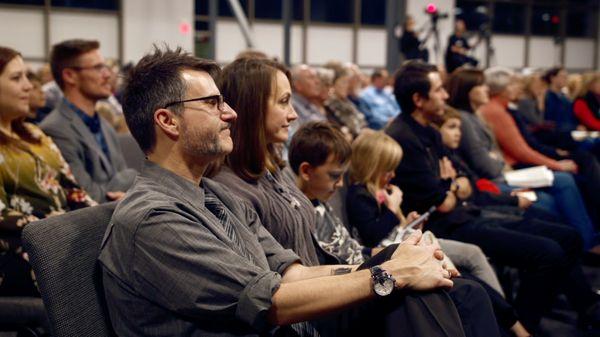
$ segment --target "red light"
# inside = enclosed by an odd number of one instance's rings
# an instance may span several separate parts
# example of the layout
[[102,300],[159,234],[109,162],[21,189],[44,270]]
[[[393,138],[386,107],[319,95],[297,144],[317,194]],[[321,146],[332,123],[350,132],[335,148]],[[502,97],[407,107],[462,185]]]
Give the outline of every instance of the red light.
[[429,3],[426,8],[427,13],[432,14],[433,14],[437,13],[437,6],[435,4],[431,3]]
[[552,25],[553,24],[559,24],[560,22],[560,17],[557,15],[553,15],[551,18]]
[[187,22],[181,22],[179,25],[179,30],[182,35],[186,35],[190,33],[191,29],[191,25]]

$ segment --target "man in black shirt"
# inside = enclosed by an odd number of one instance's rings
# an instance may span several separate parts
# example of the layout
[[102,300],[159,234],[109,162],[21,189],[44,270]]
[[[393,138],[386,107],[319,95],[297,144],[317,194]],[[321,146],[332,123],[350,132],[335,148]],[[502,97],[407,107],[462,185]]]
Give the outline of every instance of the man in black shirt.
[[461,19],[456,19],[455,24],[455,33],[449,37],[445,58],[446,69],[449,74],[453,72],[457,68],[465,64],[469,64],[473,66],[477,66],[478,62],[476,59],[467,55],[468,51],[472,48],[464,36],[466,29],[465,22]]
[[563,290],[577,309],[586,319],[594,316],[598,308],[598,298],[592,293],[583,276],[577,261],[581,247],[581,239],[572,228],[550,225],[502,215],[493,217],[465,202],[472,192],[468,179],[464,177],[457,177],[456,172],[447,157],[439,132],[429,125],[442,115],[448,95],[443,87],[440,75],[434,66],[418,61],[406,62],[396,75],[394,93],[403,111],[385,131],[403,147],[404,157],[397,169],[392,183],[400,187],[404,193],[403,209],[423,212],[433,205],[437,207],[437,211],[430,219],[427,228],[440,237],[477,244],[496,263],[518,268],[521,272],[521,283],[515,304],[519,317],[529,331],[535,332],[544,311],[550,309],[555,294],[567,283]]

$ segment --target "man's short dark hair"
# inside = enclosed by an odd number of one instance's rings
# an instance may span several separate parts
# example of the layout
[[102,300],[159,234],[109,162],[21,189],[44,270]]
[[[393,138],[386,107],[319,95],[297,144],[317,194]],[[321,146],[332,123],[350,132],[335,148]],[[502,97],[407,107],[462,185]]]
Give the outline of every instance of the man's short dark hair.
[[431,83],[428,74],[434,72],[438,72],[437,68],[433,65],[424,62],[420,60],[409,60],[402,65],[395,75],[394,90],[394,94],[400,106],[403,113],[412,113],[416,108],[413,101],[413,95],[417,93],[424,98],[428,98],[428,94],[431,88]]
[[[156,142],[156,136],[154,126],[154,112],[172,102],[184,100],[187,90],[187,85],[180,73],[185,70],[194,70],[207,72],[214,80],[220,72],[220,68],[214,61],[201,59],[183,51],[180,47],[175,50],[165,47],[163,51],[155,45],[153,53],[145,55],[129,72],[126,78],[123,99],[123,108],[126,121],[129,129],[143,151],[147,154],[153,150]],[[176,113],[180,113],[183,105],[173,105],[169,109]]]
[[313,167],[317,167],[323,165],[332,153],[337,163],[344,164],[349,161],[352,152],[351,147],[341,131],[328,122],[324,121],[311,121],[300,127],[295,133],[291,141],[289,149],[289,163],[294,172],[298,175],[300,165],[304,162],[308,163]]
[[62,73],[64,69],[78,65],[74,63],[79,56],[86,53],[100,48],[100,44],[98,41],[94,40],[72,39],[61,42],[53,46],[50,56],[50,62],[52,74],[56,82],[61,89],[64,89],[64,82],[62,77]]

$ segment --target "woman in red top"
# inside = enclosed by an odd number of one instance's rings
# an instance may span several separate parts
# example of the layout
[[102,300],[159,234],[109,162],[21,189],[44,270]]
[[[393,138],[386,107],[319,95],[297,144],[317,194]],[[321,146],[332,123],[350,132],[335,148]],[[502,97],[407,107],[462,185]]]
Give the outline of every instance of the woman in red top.
[[600,131],[600,73],[594,73],[586,84],[585,89],[581,96],[575,100],[573,108],[575,115],[581,124],[591,131]]

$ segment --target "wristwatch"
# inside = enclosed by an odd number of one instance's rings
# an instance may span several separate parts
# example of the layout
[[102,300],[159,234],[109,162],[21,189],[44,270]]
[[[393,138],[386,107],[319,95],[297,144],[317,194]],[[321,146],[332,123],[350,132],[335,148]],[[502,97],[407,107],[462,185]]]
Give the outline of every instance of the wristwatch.
[[386,296],[392,293],[394,289],[396,280],[379,266],[375,266],[370,268],[371,274],[373,281],[373,289],[376,294],[380,296]]

